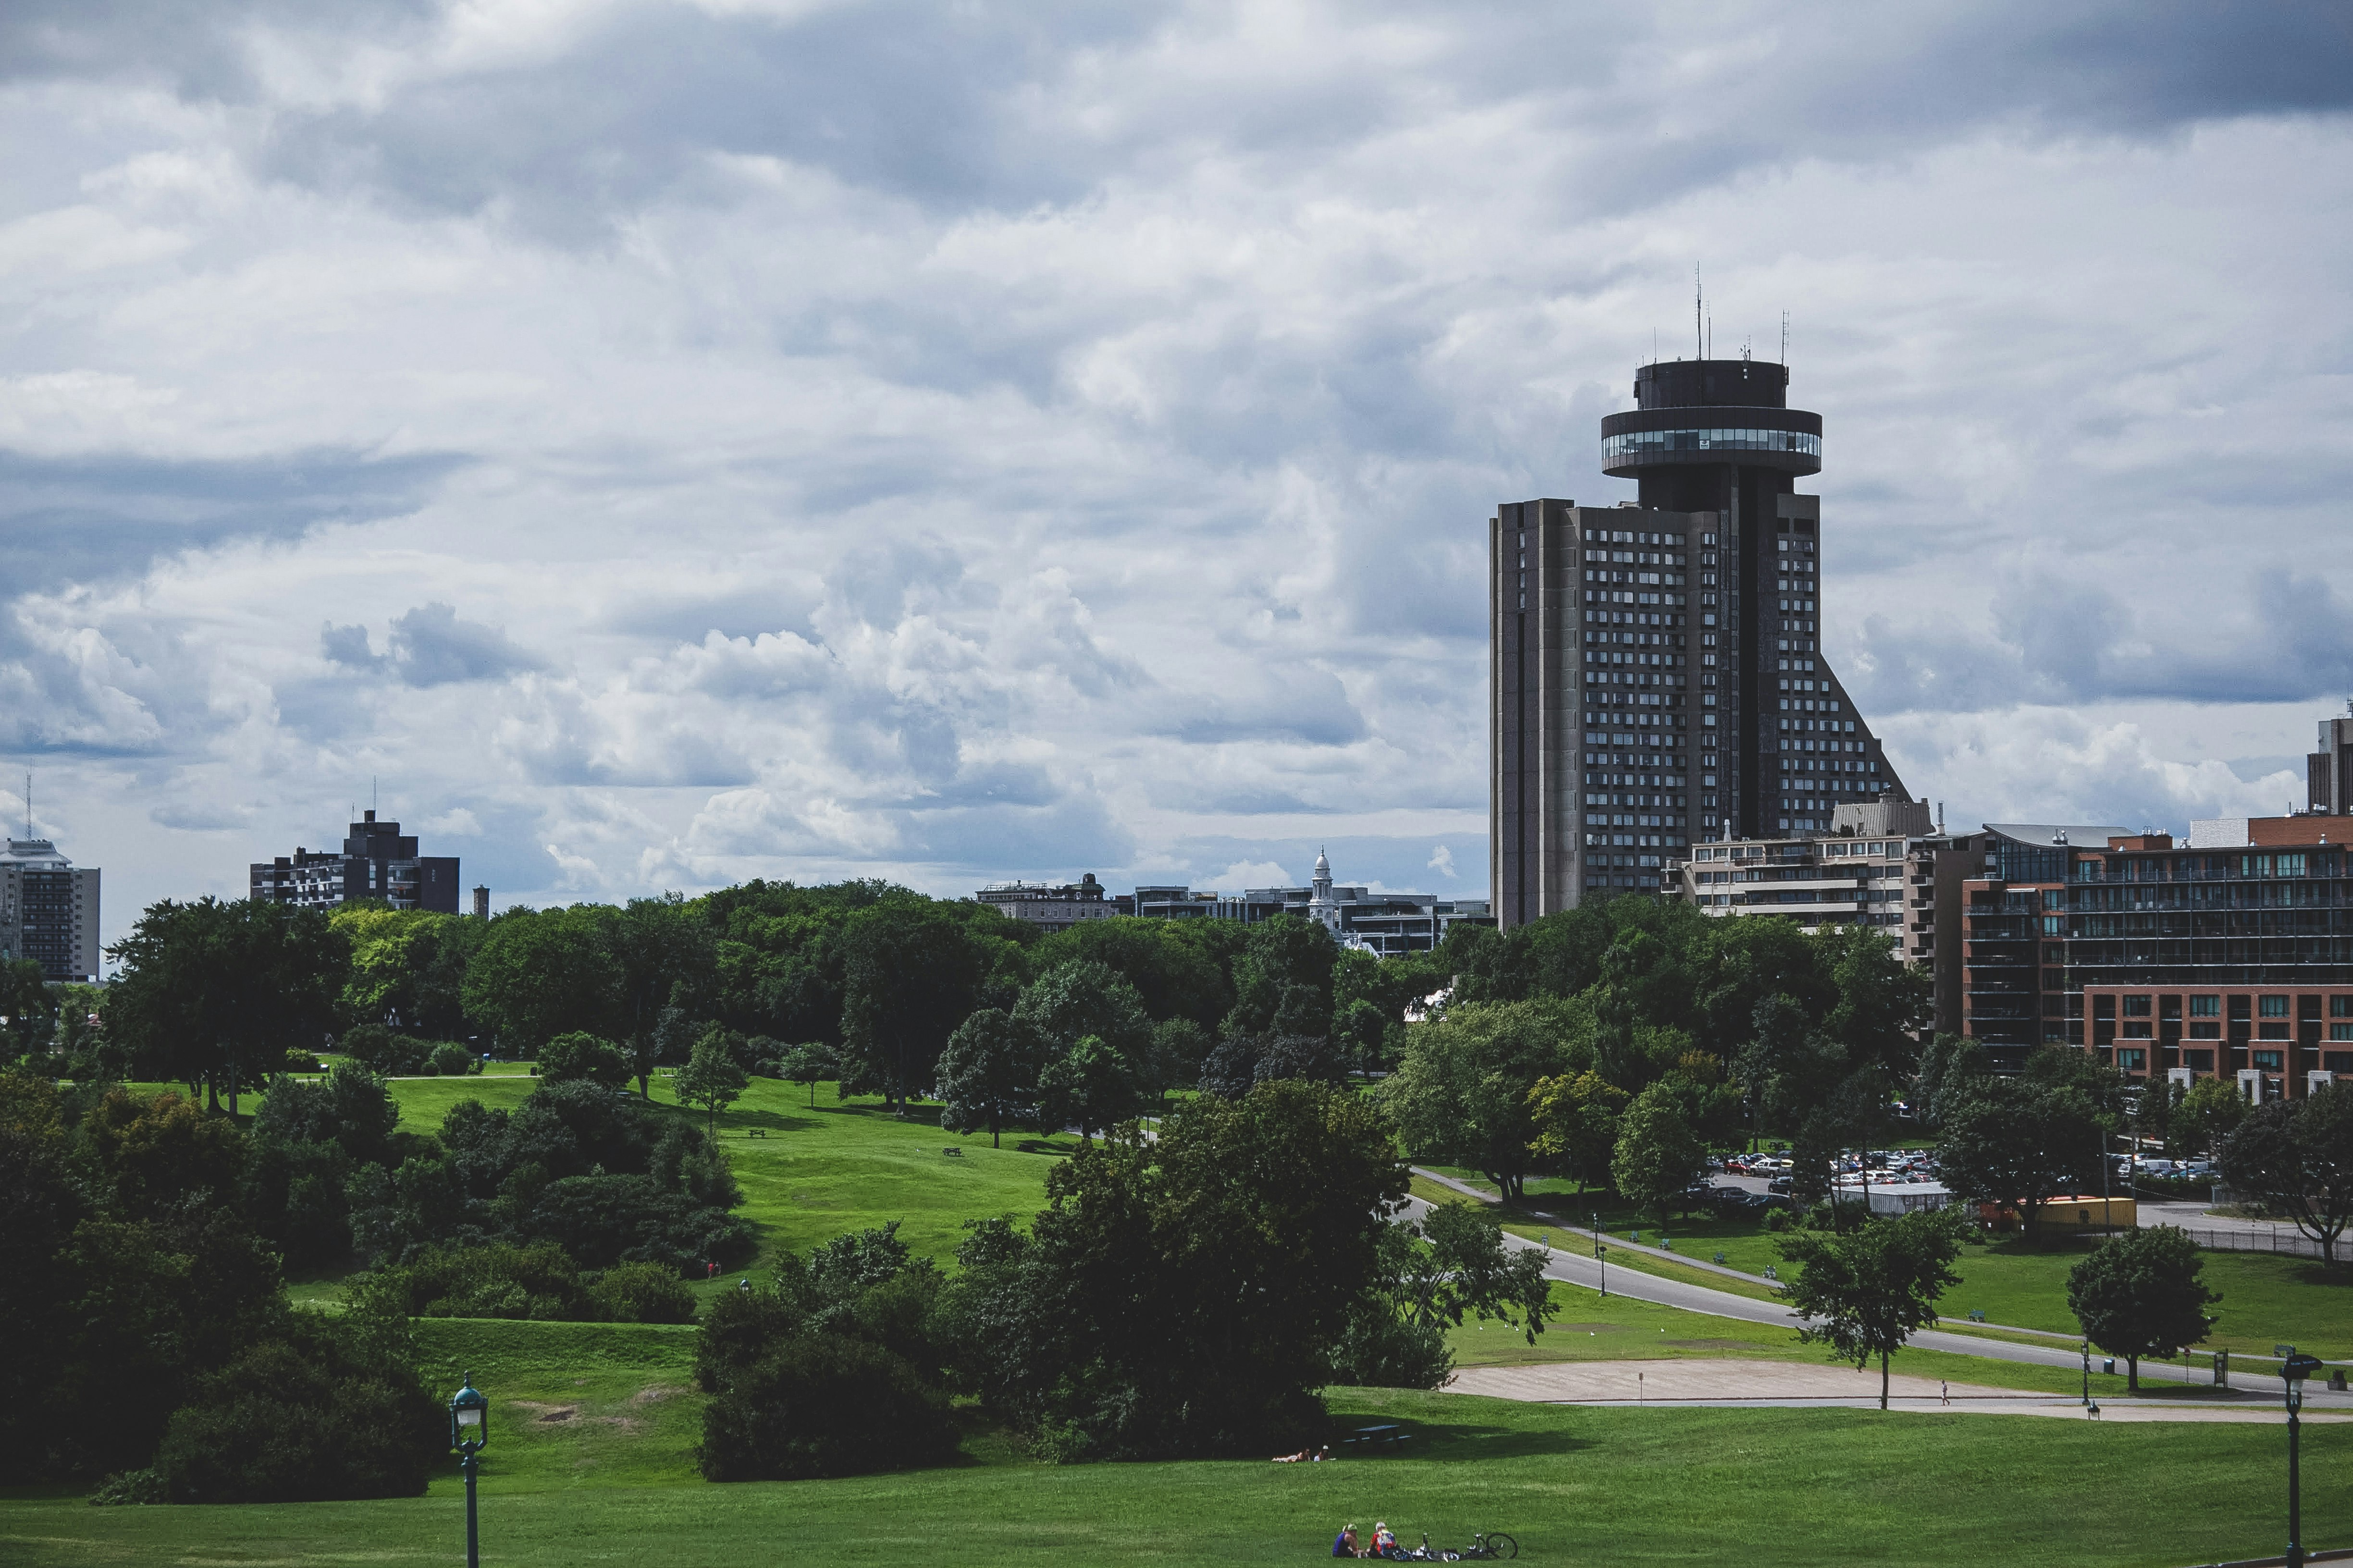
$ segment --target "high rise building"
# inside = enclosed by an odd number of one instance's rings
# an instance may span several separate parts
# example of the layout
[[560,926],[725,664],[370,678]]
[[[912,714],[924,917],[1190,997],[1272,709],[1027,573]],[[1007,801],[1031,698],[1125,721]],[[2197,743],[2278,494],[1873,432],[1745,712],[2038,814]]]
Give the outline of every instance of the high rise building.
[[0,853],[0,958],[38,961],[46,980],[95,982],[100,975],[100,873],[97,868],[77,868],[46,838],[8,839],[5,853]]
[[299,847],[294,856],[249,864],[249,897],[324,910],[351,900],[379,900],[396,909],[414,909],[453,914],[459,911],[459,860],[455,857],[420,857],[417,837],[401,835],[398,822],[378,822],[375,809],[368,809],[361,821],[352,823],[340,851],[311,851]]
[[1657,363],[1637,371],[1634,409],[1602,420],[1604,471],[1638,481],[1637,499],[1598,508],[1549,498],[1502,505],[1491,521],[1491,906],[1505,929],[1573,905],[1590,889],[1657,889],[1667,857],[1697,840],[1829,832],[1836,805],[1905,792],[1819,648],[1822,547],[1820,500],[1793,488],[1820,467],[1821,417],[1786,406],[1787,367],[1746,360]]
[[2307,757],[2308,793],[2307,812],[2314,815],[2337,816],[2353,814],[2353,700],[2348,700],[2348,715],[2321,720],[2318,726],[2318,749]]

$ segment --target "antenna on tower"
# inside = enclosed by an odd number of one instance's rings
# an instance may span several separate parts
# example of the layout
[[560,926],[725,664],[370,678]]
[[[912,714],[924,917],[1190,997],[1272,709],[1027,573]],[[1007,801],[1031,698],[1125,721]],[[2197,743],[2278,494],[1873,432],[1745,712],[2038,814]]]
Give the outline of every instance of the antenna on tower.
[[1706,345],[1702,357],[1706,358],[1712,355],[1712,313],[1706,318]]
[[33,837],[32,772],[28,768],[25,774],[26,837],[29,841]]
[[1788,348],[1789,320],[1789,312],[1785,309],[1781,313],[1780,363],[1786,370],[1788,360]]
[[1694,321],[1695,353],[1697,358],[1704,360],[1705,355],[1703,307],[1704,297],[1699,264],[1694,263]]

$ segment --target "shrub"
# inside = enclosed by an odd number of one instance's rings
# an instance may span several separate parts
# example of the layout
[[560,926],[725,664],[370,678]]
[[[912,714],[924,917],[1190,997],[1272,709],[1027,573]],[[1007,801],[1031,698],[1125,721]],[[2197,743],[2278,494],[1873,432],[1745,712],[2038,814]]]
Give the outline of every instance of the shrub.
[[167,1503],[170,1500],[164,1479],[154,1468],[112,1473],[93,1491],[88,1500],[91,1506],[151,1505]]
[[282,1071],[292,1073],[317,1073],[322,1070],[322,1063],[316,1053],[305,1050],[290,1050],[285,1055]]
[[622,1088],[631,1077],[631,1062],[617,1044],[582,1031],[554,1037],[540,1050],[535,1066],[538,1076],[550,1082],[586,1080],[613,1090]]
[[704,1411],[704,1436],[696,1454],[703,1476],[712,1481],[784,1479],[865,1474],[943,1462],[955,1450],[955,1433],[944,1393],[926,1385],[904,1357],[862,1340],[822,1332],[803,1332],[768,1348],[748,1365],[723,1372]]
[[441,1076],[464,1076],[480,1071],[480,1059],[461,1043],[445,1040],[432,1046],[427,1056],[426,1066],[430,1072]]
[[342,1052],[379,1077],[414,1076],[425,1065],[425,1043],[395,1032],[380,1024],[359,1024],[344,1033],[338,1043]]
[[1767,1211],[1764,1219],[1764,1228],[1769,1232],[1780,1233],[1789,1231],[1795,1224],[1794,1216],[1788,1208],[1775,1207]]
[[621,1263],[596,1277],[588,1287],[591,1294],[610,1321],[645,1323],[684,1323],[693,1321],[697,1304],[694,1295],[672,1270],[653,1263]]
[[382,1270],[359,1281],[352,1290],[354,1303],[403,1316],[556,1321],[598,1321],[607,1314],[582,1280],[574,1261],[558,1246],[543,1242],[525,1248],[499,1244],[462,1247],[431,1247],[411,1263]]
[[661,1263],[681,1273],[713,1261],[727,1268],[750,1258],[756,1247],[750,1224],[722,1207],[697,1203],[691,1194],[667,1189],[652,1176],[607,1174],[567,1177],[550,1183],[524,1221],[533,1236],[554,1242],[588,1268],[636,1261]]
[[298,1314],[283,1336],[257,1344],[198,1382],[192,1400],[173,1415],[153,1467],[165,1494],[174,1502],[278,1502],[418,1496],[446,1449],[446,1415],[405,1357],[391,1352],[360,1326],[337,1324],[310,1314]]

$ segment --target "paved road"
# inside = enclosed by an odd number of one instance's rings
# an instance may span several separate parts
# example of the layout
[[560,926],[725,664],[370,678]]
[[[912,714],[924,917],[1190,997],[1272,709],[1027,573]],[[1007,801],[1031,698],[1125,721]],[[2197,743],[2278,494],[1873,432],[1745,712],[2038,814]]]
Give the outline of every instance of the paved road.
[[[1547,1256],[1546,1277],[1588,1289],[1602,1289],[1605,1279],[1609,1293],[1702,1313],[1788,1329],[1793,1336],[1801,1321],[1783,1304],[1739,1296],[1625,1268],[1609,1269],[1585,1251],[1546,1247],[1505,1232],[1504,1242],[1513,1248],[1542,1251]],[[1998,1361],[2081,1371],[2080,1351],[2008,1342],[1932,1330],[1916,1332],[1908,1342],[1915,1347]],[[2211,1369],[2146,1361],[2141,1367],[2142,1380],[2211,1385]],[[2233,1359],[2232,1388],[2253,1397],[2280,1398],[2281,1382]],[[2334,1394],[2307,1384],[2307,1408],[2353,1408],[2353,1394]],[[1418,1218],[1430,1206],[1420,1199],[1409,1199],[1409,1211]]]

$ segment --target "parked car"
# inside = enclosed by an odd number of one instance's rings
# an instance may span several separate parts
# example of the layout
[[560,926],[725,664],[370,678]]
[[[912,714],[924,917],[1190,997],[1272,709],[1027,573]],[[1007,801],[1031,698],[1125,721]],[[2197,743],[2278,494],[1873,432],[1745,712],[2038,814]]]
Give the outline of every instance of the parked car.
[[1792,1191],[1792,1179],[1787,1175],[1777,1175],[1767,1184],[1767,1194],[1789,1194]]

